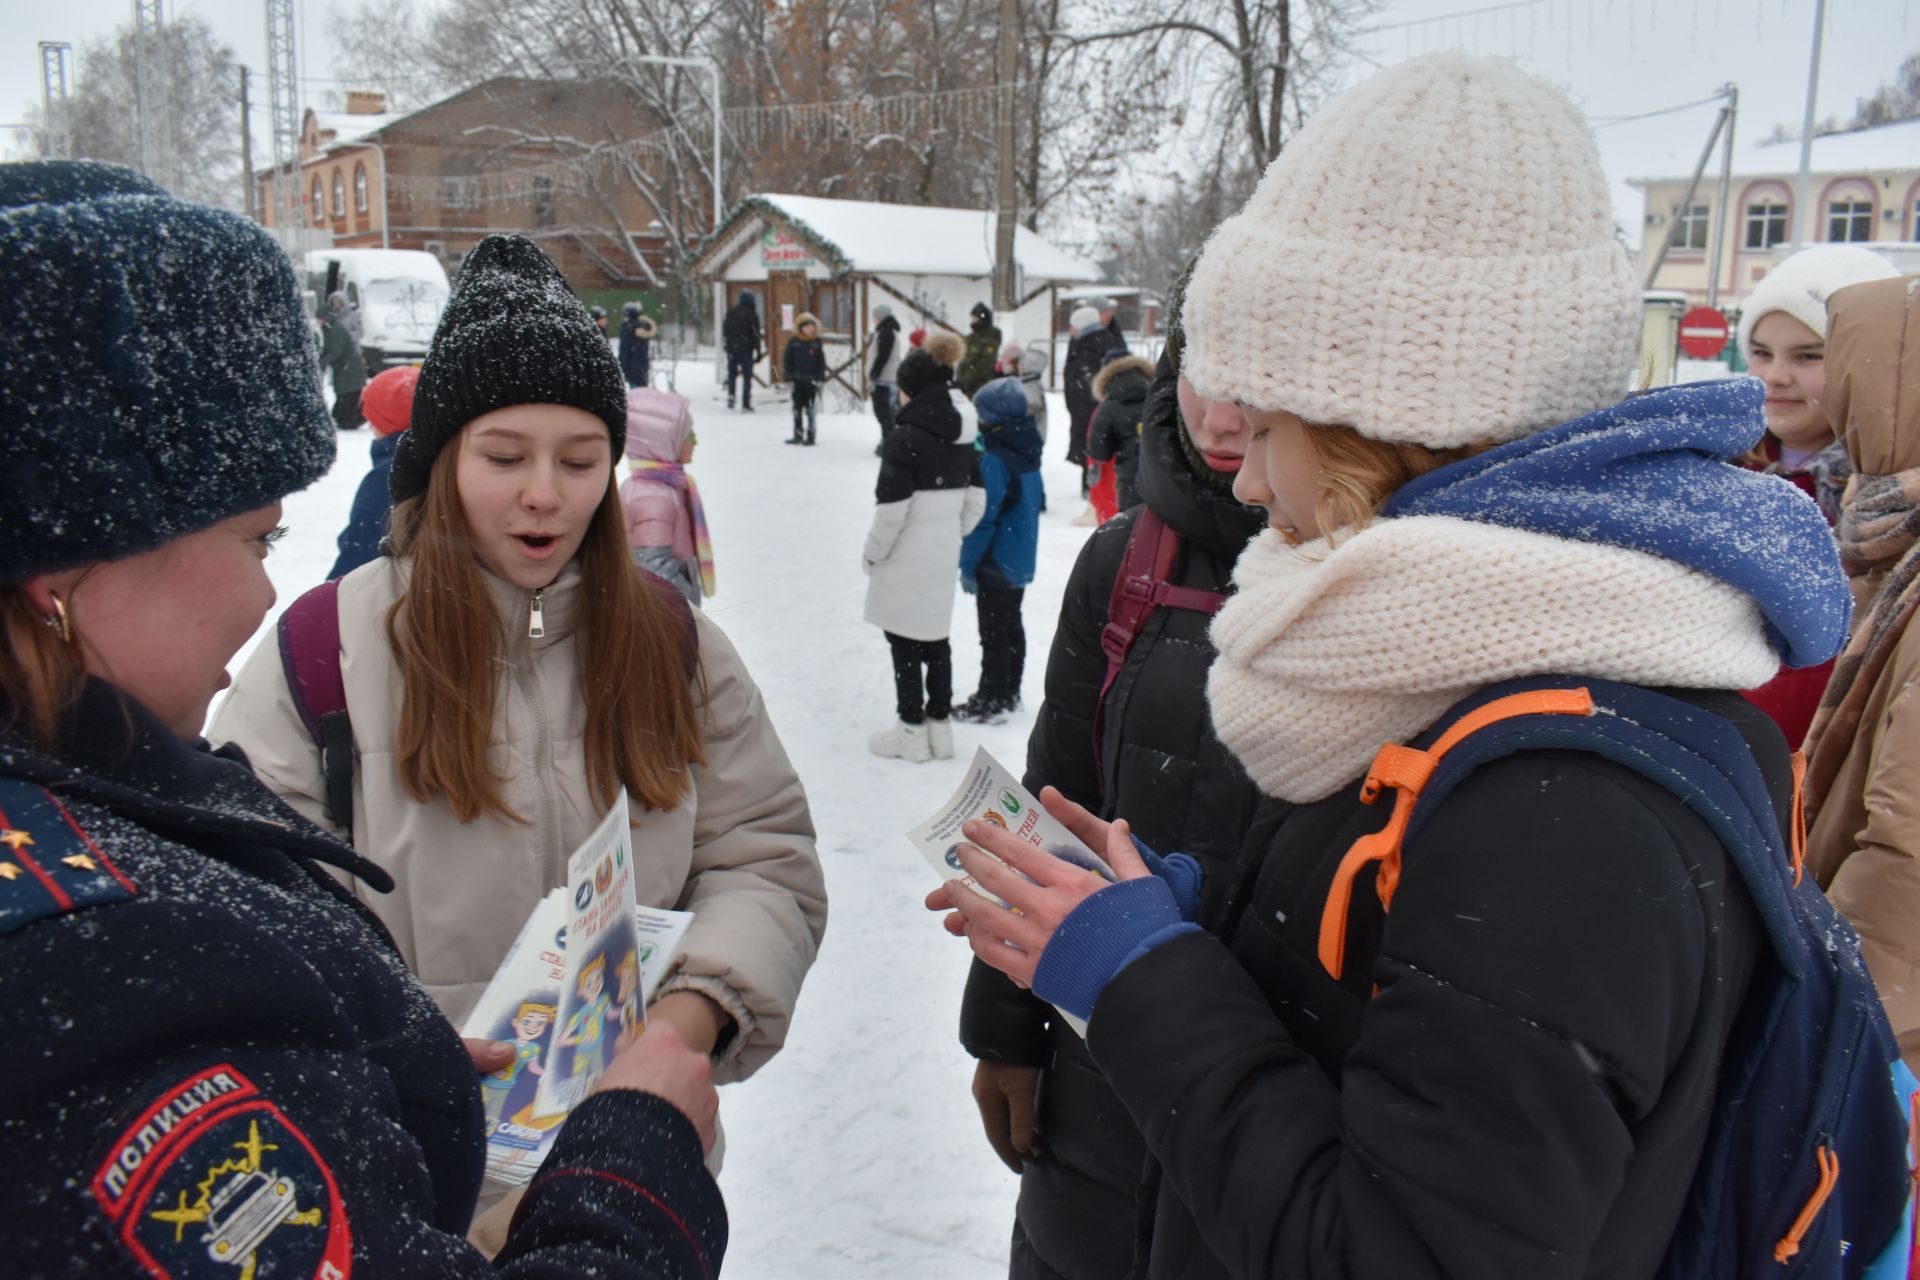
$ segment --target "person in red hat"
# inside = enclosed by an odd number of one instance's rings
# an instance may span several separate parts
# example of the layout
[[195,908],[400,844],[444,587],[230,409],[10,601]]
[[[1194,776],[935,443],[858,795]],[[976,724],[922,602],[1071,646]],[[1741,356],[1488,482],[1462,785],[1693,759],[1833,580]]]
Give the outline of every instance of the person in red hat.
[[410,426],[415,388],[419,374],[417,366],[407,365],[386,369],[368,382],[361,396],[362,411],[376,433],[370,448],[371,468],[361,482],[351,508],[349,521],[338,537],[339,554],[327,578],[333,581],[377,557],[387,532],[390,508],[389,471],[401,436]]

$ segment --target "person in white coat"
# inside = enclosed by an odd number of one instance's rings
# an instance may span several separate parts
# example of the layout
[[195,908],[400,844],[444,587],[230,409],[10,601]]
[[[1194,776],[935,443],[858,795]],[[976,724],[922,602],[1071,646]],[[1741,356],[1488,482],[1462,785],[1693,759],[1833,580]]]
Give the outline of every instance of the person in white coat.
[[882,448],[874,518],[864,547],[863,566],[869,577],[864,617],[885,632],[893,655],[897,724],[870,737],[873,754],[918,762],[951,756],[952,661],[949,641],[961,541],[985,512],[985,495],[974,445],[978,422],[971,403],[951,383],[962,345],[956,335],[944,331],[930,336],[902,361],[897,378],[902,404]]
[[296,809],[342,834],[395,881],[390,894],[355,879],[351,887],[389,930],[408,964],[454,1023],[467,1017],[538,900],[566,881],[566,855],[589,835],[625,789],[631,808],[635,884],[642,904],[693,911],[683,953],[647,1013],[711,1056],[716,1080],[740,1080],[779,1050],[824,930],[827,904],[808,801],[750,674],[720,630],[660,581],[633,568],[613,467],[627,430],[627,390],[610,348],[543,252],[518,235],[484,239],[464,265],[419,378],[412,425],[392,463],[392,550],[338,583],[339,667],[355,752],[350,814],[328,812],[328,776],[274,643],[258,647],[211,726],[209,738],[241,747],[257,775]]

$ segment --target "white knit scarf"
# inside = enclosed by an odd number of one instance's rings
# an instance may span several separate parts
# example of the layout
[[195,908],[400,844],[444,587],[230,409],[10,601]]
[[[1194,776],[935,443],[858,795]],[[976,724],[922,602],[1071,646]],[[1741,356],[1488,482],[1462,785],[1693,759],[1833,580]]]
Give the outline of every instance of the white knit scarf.
[[1215,730],[1265,793],[1296,803],[1316,802],[1362,776],[1380,745],[1411,740],[1462,697],[1490,683],[1536,674],[1584,675],[1642,685],[1745,690],[1765,683],[1779,666],[1759,608],[1738,589],[1682,564],[1641,552],[1443,516],[1414,516],[1381,521],[1355,534],[1290,548],[1271,528],[1250,542],[1233,571],[1237,590],[1213,623],[1217,656],[1207,688]]

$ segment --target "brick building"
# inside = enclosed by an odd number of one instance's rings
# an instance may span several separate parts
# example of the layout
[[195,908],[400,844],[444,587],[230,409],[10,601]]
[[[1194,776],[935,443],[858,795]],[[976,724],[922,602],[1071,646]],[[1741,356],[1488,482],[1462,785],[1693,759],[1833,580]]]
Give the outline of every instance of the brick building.
[[[514,231],[539,241],[578,291],[655,288],[668,265],[669,250],[651,210],[617,173],[619,148],[643,146],[650,126],[609,87],[588,82],[497,78],[409,114],[386,113],[383,94],[350,92],[345,113],[306,111],[299,147],[300,250],[336,247],[418,249],[437,254],[451,275],[476,241],[493,232]],[[281,216],[275,189],[285,167],[257,172],[257,206],[263,224],[276,228]],[[577,143],[585,140],[613,151],[596,164],[579,158]],[[542,140],[553,136],[574,140],[575,146],[561,147]]]

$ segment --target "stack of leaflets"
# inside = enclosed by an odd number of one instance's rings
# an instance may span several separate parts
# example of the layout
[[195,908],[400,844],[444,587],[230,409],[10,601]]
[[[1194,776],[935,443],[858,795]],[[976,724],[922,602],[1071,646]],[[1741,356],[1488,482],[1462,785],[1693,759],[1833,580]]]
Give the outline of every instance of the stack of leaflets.
[[[1106,862],[1042,807],[1006,768],[981,747],[976,753],[959,788],[935,814],[907,832],[906,836],[944,878],[958,877],[963,885],[1005,908],[1007,902],[978,885],[959,863],[959,847],[966,842],[961,829],[966,822],[976,819],[991,822],[1060,859],[1089,870],[1111,883],[1118,878]],[[1086,1022],[1061,1009],[1061,1015],[1082,1039],[1086,1033]]]
[[627,798],[623,793],[602,822],[569,858],[567,884],[554,890],[537,905],[462,1029],[462,1035],[508,1042],[516,1049],[512,1063],[480,1079],[487,1120],[487,1175],[508,1186],[524,1185],[546,1156],[567,1114],[580,1103],[619,1047],[640,1035],[650,998],[676,960],[693,913],[638,907],[635,895]]

